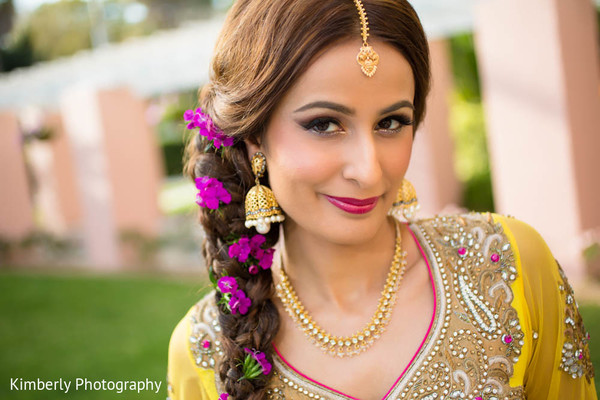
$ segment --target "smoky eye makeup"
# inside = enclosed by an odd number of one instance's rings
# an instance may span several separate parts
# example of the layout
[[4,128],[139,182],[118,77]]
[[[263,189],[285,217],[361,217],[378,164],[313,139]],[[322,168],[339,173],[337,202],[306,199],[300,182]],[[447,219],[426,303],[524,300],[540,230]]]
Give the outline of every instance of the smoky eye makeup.
[[299,123],[302,128],[306,130],[316,134],[320,136],[328,136],[336,133],[342,131],[340,122],[336,119],[331,117],[316,117]]
[[[333,117],[321,116],[298,122],[303,129],[319,136],[330,136],[344,131],[339,120]],[[392,136],[399,133],[406,126],[413,125],[414,122],[411,116],[404,114],[394,114],[381,119],[373,129],[377,131],[382,132],[384,136]]]

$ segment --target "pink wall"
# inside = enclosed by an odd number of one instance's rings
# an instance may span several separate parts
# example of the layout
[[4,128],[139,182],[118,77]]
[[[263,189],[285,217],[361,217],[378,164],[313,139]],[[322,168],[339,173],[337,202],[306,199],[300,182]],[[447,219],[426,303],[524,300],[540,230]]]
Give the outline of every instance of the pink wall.
[[136,232],[151,238],[158,234],[160,215],[158,200],[162,173],[158,148],[152,132],[146,124],[144,101],[136,98],[126,89],[99,90],[89,87],[82,86],[68,89],[63,95],[61,109],[65,129],[70,139],[72,155],[82,216],[82,232],[87,253],[93,266],[104,269],[120,269],[130,262],[127,246],[121,246],[120,237],[125,230]]
[[151,236],[155,236],[158,232],[158,226],[160,215],[158,204],[158,195],[163,174],[158,147],[153,134],[145,120],[144,102],[136,98],[126,89],[103,90],[97,94],[101,111],[104,134],[105,148],[108,160],[108,176],[112,185],[115,216],[118,229],[134,229]]
[[76,183],[75,168],[71,146],[60,115],[56,113],[50,113],[46,119],[46,125],[53,130],[55,136],[51,142],[52,151],[54,156],[54,163],[53,163],[59,212],[62,218],[64,225],[67,230],[75,229],[79,228],[82,215],[80,200]]
[[484,96],[496,207],[499,212],[513,215],[531,224],[542,234],[556,257],[574,280],[582,278],[588,268],[582,256],[586,231],[600,228],[600,216],[597,206],[600,202],[600,194],[597,175],[600,170],[600,158],[595,154],[600,148],[600,104],[598,96],[598,49],[594,7],[590,0],[489,0],[476,5],[476,43]]
[[29,184],[25,166],[21,141],[21,135],[16,116],[13,112],[0,111],[0,187],[0,235],[12,239],[20,239],[34,228],[33,211],[33,206],[30,196]]

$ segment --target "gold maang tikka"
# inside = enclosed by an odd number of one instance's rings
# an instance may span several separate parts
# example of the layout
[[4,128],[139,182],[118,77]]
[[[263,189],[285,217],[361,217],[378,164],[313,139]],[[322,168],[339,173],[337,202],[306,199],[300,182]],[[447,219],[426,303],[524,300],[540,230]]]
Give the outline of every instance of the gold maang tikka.
[[368,77],[372,77],[376,71],[379,60],[379,56],[367,42],[367,39],[369,35],[368,18],[362,3],[361,0],[354,0],[356,6],[359,12],[361,23],[361,34],[363,41],[362,46],[357,56],[357,61],[360,66],[363,73]]

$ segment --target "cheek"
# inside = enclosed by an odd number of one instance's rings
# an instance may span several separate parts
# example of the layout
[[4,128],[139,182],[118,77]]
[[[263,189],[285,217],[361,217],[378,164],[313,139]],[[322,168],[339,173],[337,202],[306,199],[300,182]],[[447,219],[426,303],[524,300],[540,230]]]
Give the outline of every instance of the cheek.
[[306,201],[308,196],[316,197],[319,186],[329,181],[339,170],[339,162],[337,157],[332,156],[332,151],[305,132],[289,128],[285,130],[280,130],[277,135],[272,135],[269,139],[267,156],[268,162],[270,186],[276,197],[282,203],[282,207],[300,200],[298,196],[303,195],[302,201]]
[[408,168],[412,151],[412,138],[409,143],[404,143],[399,146],[390,146],[385,149],[386,154],[384,158],[384,168],[388,173],[391,180],[402,180]]

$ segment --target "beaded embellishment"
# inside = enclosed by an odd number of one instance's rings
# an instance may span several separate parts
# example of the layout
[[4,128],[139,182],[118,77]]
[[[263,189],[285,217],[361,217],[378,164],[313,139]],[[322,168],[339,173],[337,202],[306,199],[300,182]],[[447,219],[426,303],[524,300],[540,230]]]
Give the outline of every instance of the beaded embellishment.
[[[515,363],[519,360],[524,342],[524,336],[516,310],[510,305],[514,297],[511,285],[517,277],[513,249],[500,224],[494,222],[490,214],[469,214],[461,216],[438,217],[414,222],[409,226],[417,237],[430,264],[435,284],[436,314],[428,336],[401,378],[387,394],[385,399],[394,400],[416,399],[425,400],[459,399],[470,400],[525,400],[524,388],[509,386]],[[571,288],[561,271],[560,290],[564,293],[566,305],[563,356],[560,368],[574,377],[593,378],[594,374],[586,344],[589,339],[578,312]],[[348,400],[349,398],[302,376],[290,368],[278,355],[273,354],[273,375],[266,390],[267,398],[275,400],[296,399],[325,399]],[[218,327],[213,295],[209,295],[197,305],[191,320],[192,326],[190,345],[197,365],[202,368],[213,368],[222,354],[218,340]],[[217,390],[223,385],[215,373]],[[215,340],[206,348],[205,340]],[[537,339],[538,334],[534,331],[533,338]]]
[[432,269],[436,283],[437,311],[436,320],[427,343],[403,376],[404,386],[395,388],[390,392],[400,399],[466,399],[479,400],[524,399],[523,387],[511,387],[508,382],[513,373],[513,365],[518,361],[524,341],[517,313],[511,305],[513,294],[510,286],[517,276],[512,249],[501,225],[493,222],[490,214],[470,214],[462,216],[438,217],[434,219],[420,221],[411,226],[428,255],[429,261],[435,263]]
[[206,369],[215,367],[218,354],[223,356],[223,353],[218,335],[221,329],[218,323],[216,306],[214,304],[214,292],[212,292],[198,303],[190,316],[191,332],[189,339],[190,349],[195,362],[198,367]]
[[559,283],[559,289],[565,297],[564,335],[561,362],[559,368],[570,375],[574,379],[584,376],[589,383],[594,376],[594,369],[590,359],[590,353],[587,345],[590,339],[590,335],[585,328],[575,300],[573,291],[560,265],[558,265],[561,280]]

